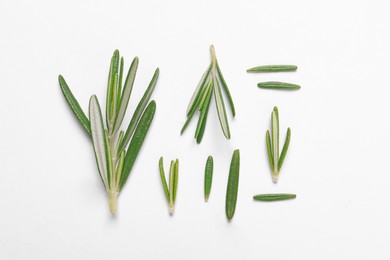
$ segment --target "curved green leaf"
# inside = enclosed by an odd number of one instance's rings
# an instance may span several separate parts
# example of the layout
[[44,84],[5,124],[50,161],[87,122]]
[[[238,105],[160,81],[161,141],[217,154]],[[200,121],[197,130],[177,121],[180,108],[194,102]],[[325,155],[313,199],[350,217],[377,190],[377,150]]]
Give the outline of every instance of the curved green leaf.
[[233,218],[235,211],[237,200],[238,191],[239,179],[240,157],[240,154],[238,149],[234,151],[231,162],[229,176],[227,188],[226,199],[226,215],[229,221]]

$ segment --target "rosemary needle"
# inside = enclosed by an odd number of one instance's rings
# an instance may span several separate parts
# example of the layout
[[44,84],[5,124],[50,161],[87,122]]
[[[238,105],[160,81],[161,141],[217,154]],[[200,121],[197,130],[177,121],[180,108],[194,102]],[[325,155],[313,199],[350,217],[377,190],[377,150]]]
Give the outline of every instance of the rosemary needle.
[[207,159],[206,165],[205,168],[205,174],[204,193],[204,197],[206,202],[208,201],[211,189],[212,184],[213,172],[213,157],[211,156],[210,155]]
[[297,66],[293,65],[266,65],[262,66],[258,66],[247,70],[247,72],[254,72],[258,73],[265,72],[280,72],[295,71],[297,70]]
[[299,85],[289,83],[281,82],[272,81],[268,82],[262,82],[258,83],[258,87],[260,88],[269,89],[290,90],[297,90],[301,88]]
[[265,202],[276,201],[284,200],[295,199],[296,197],[296,195],[294,194],[260,194],[253,196],[253,199],[259,201],[267,201]]
[[167,184],[167,182],[164,171],[163,164],[163,157],[161,157],[159,161],[159,170],[162,183],[165,195],[168,203],[170,216],[171,215],[172,215],[174,211],[176,198],[177,189],[178,185],[179,165],[179,161],[177,158],[175,161],[171,161],[169,173],[169,179]]
[[240,157],[240,154],[238,149],[234,151],[231,162],[228,181],[226,197],[226,215],[229,221],[233,218],[235,211],[237,200],[238,191],[239,179]]

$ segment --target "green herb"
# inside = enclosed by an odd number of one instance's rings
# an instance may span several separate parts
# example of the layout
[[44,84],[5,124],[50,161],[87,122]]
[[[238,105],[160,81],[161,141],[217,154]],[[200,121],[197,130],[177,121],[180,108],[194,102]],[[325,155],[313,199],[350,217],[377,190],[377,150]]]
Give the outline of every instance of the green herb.
[[293,65],[267,65],[263,66],[258,66],[247,70],[247,72],[260,72],[258,73],[265,72],[280,72],[295,71],[297,70],[297,66]]
[[229,221],[233,218],[235,211],[237,200],[238,191],[239,179],[240,156],[240,155],[239,151],[238,149],[234,151],[231,162],[229,176],[227,188],[226,199],[226,215]]
[[[142,99],[139,103],[126,133],[123,131],[118,132],[123,121],[127,108],[131,94],[139,62],[137,56],[133,61],[129,69],[124,85],[122,87],[122,83],[124,64],[124,59],[119,57],[119,52],[117,49],[113,55],[110,66],[107,89],[106,104],[106,124],[104,125],[101,109],[97,97],[92,94],[89,104],[89,121],[68,86],[63,77],[59,75],[59,83],[62,91],[70,107],[85,130],[91,137],[99,173],[107,193],[111,213],[115,215],[117,210],[117,199],[130,173],[154,117],[156,106],[155,101],[148,102],[156,84],[159,73],[157,68],[152,80]],[[125,151],[129,141],[131,143]]]
[[289,83],[281,82],[260,82],[262,83],[258,83],[258,87],[266,89],[272,89],[289,90],[297,90],[301,88],[299,85]]
[[259,201],[267,201],[265,202],[274,201],[287,200],[291,199],[295,199],[296,197],[296,195],[294,194],[261,194],[253,196],[253,199]]
[[223,76],[216,57],[214,47],[210,46],[211,58],[211,62],[202,77],[190,101],[186,113],[187,119],[181,130],[182,135],[197,110],[199,110],[200,114],[195,134],[195,138],[198,144],[202,141],[203,136],[206,125],[207,117],[212,96],[214,94],[218,116],[223,133],[227,139],[230,139],[230,132],[224,101],[222,95],[221,85],[228,98],[233,117],[235,116],[235,109],[233,101],[225,80]]
[[179,166],[179,161],[177,158],[176,161],[171,161],[169,175],[169,186],[168,186],[165,175],[164,171],[163,162],[163,157],[161,157],[159,161],[159,170],[162,183],[165,195],[168,202],[169,208],[169,213],[172,215],[174,211],[176,198],[177,188],[178,184]]
[[271,131],[272,137],[267,129],[266,136],[266,142],[268,155],[270,166],[272,170],[272,178],[274,183],[277,183],[280,170],[284,161],[289,145],[290,140],[291,136],[291,132],[290,128],[288,128],[285,142],[280,155],[279,154],[279,116],[277,107],[275,106],[271,116]]
[[204,197],[206,202],[208,201],[211,189],[212,184],[213,172],[213,157],[211,156],[210,155],[207,159],[206,165],[205,168],[205,173],[204,192]]

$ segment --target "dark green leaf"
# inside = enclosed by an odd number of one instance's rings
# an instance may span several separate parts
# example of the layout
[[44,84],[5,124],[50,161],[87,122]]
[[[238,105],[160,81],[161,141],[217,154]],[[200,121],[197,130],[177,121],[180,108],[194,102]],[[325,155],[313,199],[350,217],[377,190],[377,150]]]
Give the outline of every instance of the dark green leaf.
[[235,211],[237,200],[239,181],[240,156],[239,150],[238,149],[234,151],[231,162],[229,176],[227,188],[226,199],[226,215],[229,221],[233,218]]

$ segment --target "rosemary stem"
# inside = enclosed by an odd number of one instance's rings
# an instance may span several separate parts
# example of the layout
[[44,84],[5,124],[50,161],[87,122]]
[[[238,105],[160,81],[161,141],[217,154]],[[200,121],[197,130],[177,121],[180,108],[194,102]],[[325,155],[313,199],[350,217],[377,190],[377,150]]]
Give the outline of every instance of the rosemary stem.
[[210,46],[210,51],[211,55],[212,63],[215,64],[217,59],[216,60],[216,55],[215,50],[213,45]]
[[116,214],[117,208],[117,204],[118,192],[116,191],[109,191],[108,194],[109,204],[110,212],[114,215]]

